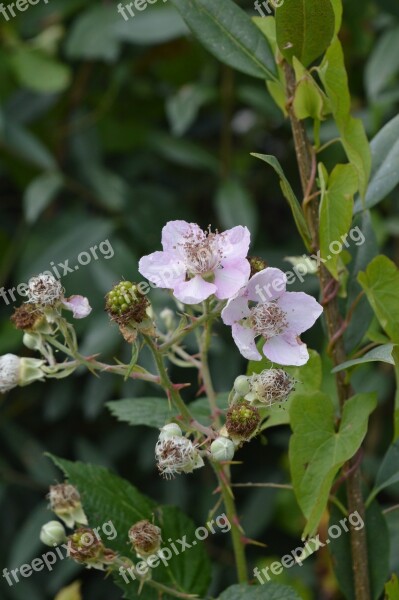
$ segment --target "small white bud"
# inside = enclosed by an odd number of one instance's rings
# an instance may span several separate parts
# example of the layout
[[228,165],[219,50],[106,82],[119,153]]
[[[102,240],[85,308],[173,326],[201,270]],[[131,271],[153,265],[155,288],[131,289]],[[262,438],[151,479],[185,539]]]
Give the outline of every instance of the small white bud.
[[66,541],[67,538],[65,529],[63,525],[58,521],[50,521],[41,527],[40,538],[43,544],[52,547],[58,545]]
[[25,386],[35,381],[43,381],[45,377],[45,373],[41,370],[46,361],[30,358],[21,358],[12,354],[7,354],[0,357],[0,393],[5,393],[18,386]]
[[175,423],[171,423],[166,425],[161,429],[161,432],[159,436],[159,440],[162,441],[173,438],[174,437],[181,437],[182,435],[182,431],[180,427],[176,424]]
[[235,444],[229,439],[225,437],[218,437],[211,445],[211,453],[214,460],[219,462],[224,461],[230,461],[233,459],[235,452]]
[[242,397],[243,397],[250,392],[250,388],[249,379],[247,376],[242,375],[237,377],[234,383],[234,390]]

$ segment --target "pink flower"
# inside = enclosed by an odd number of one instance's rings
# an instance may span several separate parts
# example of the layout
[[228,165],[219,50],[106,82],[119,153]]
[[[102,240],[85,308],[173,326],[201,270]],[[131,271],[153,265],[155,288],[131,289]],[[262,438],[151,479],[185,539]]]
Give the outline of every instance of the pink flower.
[[91,313],[92,309],[87,298],[79,295],[74,295],[67,299],[64,298],[62,301],[64,308],[73,312],[73,317],[77,319],[81,319],[86,317]]
[[250,265],[246,258],[250,242],[250,233],[246,227],[238,226],[222,233],[203,232],[196,224],[181,221],[170,221],[162,230],[162,242],[163,250],[143,257],[139,264],[139,272],[158,287],[172,289],[176,298],[186,304],[198,304],[214,294],[219,299],[228,299],[238,292],[248,281],[250,273]]
[[307,347],[299,338],[300,334],[312,327],[323,310],[322,306],[312,297],[302,292],[286,292],[286,275],[277,268],[267,268],[252,277],[246,286],[239,291],[234,298],[230,299],[222,313],[223,323],[232,326],[232,335],[242,355],[249,360],[261,360],[262,356],[256,347],[255,338],[260,335],[265,341],[263,348],[263,353],[270,361],[283,365],[301,366],[307,362],[309,358]]

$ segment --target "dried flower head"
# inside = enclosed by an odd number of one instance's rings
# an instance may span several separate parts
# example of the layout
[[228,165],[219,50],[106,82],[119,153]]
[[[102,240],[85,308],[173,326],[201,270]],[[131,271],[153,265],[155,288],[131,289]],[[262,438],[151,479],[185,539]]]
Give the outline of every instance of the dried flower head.
[[108,564],[112,563],[117,556],[115,552],[109,549],[105,548],[103,544],[92,529],[83,527],[76,530],[72,535],[68,537],[68,546],[70,553],[70,557],[77,562],[85,565],[90,568],[104,570]]
[[259,374],[254,374],[249,380],[250,392],[244,397],[249,401],[257,403],[262,406],[271,406],[277,403],[286,401],[295,386],[295,379],[281,369],[268,369]]
[[205,464],[198,451],[198,447],[190,440],[184,437],[176,437],[164,439],[159,439],[156,445],[155,453],[160,473],[167,478],[173,478],[176,474],[187,473],[192,473],[195,469],[200,468]]
[[162,539],[161,536],[161,529],[147,520],[140,521],[130,528],[128,535],[131,542],[138,556],[142,558],[145,558],[157,552],[160,548]]
[[109,292],[106,297],[106,310],[111,318],[122,326],[127,326],[129,323],[140,324],[149,317],[147,311],[150,305],[148,300],[139,290],[136,284],[128,281],[122,281]]
[[226,417],[226,429],[229,435],[234,438],[238,438],[242,440],[250,439],[257,429],[261,420],[260,414],[256,407],[252,406],[250,402],[244,400],[231,406],[228,411]]
[[50,509],[70,528],[74,527],[75,523],[87,525],[88,521],[82,507],[81,500],[78,490],[72,485],[63,483],[51,486],[48,496],[50,503]]
[[11,320],[17,329],[27,331],[31,331],[35,330],[38,325],[43,321],[43,317],[37,310],[35,306],[31,304],[24,304],[21,306],[16,308],[13,315],[12,314]]
[[36,277],[31,278],[28,283],[28,289],[27,293],[28,299],[27,303],[43,306],[53,306],[63,298],[63,293],[64,291],[60,282],[55,279],[51,274],[41,274]]

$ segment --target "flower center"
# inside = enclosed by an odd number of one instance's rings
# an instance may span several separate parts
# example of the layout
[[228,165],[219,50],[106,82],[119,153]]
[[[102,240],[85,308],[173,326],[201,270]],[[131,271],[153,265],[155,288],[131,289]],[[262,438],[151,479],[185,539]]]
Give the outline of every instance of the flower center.
[[248,319],[251,326],[257,334],[262,336],[267,340],[282,333],[287,329],[288,325],[285,312],[274,302],[259,304],[251,309],[251,313]]
[[224,257],[220,242],[224,240],[221,234],[209,232],[206,234],[202,233],[189,239],[182,244],[182,249],[186,266],[189,273],[195,275],[203,275],[210,274],[219,267]]

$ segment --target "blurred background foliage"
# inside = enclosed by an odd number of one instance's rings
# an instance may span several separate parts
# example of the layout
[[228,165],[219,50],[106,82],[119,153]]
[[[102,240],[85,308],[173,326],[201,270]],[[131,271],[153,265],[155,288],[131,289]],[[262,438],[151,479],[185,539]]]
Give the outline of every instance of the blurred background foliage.
[[[252,231],[253,253],[286,270],[290,267],[283,257],[304,253],[273,171],[250,156],[250,151],[276,155],[296,189],[298,179],[288,123],[267,94],[264,83],[222,66],[192,38],[173,5],[161,1],[126,22],[117,11],[117,2],[84,0],[50,0],[47,5],[42,1],[8,20],[0,13],[0,174],[2,181],[2,215],[0,228],[1,284],[6,291],[67,259],[74,268],[79,254],[108,239],[113,250],[62,278],[67,294],[87,294],[94,309],[90,318],[77,324],[83,353],[101,353],[104,360],[129,360],[129,349],[103,311],[104,295],[120,278],[138,280],[137,258],[160,247],[160,230],[167,220],[181,218],[222,229],[244,223]],[[105,375],[97,379],[83,371],[70,379],[16,390],[1,399],[0,509],[2,520],[0,565],[14,568],[45,552],[38,539],[40,526],[52,516],[46,509],[45,495],[49,484],[61,477],[43,452],[111,467],[159,502],[179,505],[201,526],[211,505],[215,482],[209,470],[167,483],[158,478],[152,454],[157,433],[146,428],[131,428],[115,420],[104,405],[108,400],[155,394],[151,387]],[[363,119],[370,138],[397,113],[399,102],[399,6],[396,0],[345,0],[342,34],[355,112]],[[249,550],[253,564],[269,562],[298,546],[303,522],[291,491],[255,489],[236,493],[247,536],[266,542],[270,548]],[[44,600],[54,598],[59,589],[78,578],[82,579],[84,600],[120,599],[121,592],[99,574],[81,571],[75,564],[63,562],[50,574],[38,573],[11,588],[0,577],[0,596],[6,600]],[[356,378],[358,390],[379,390],[380,408],[373,417],[365,466],[371,481],[391,438],[390,419],[394,383],[388,365],[370,364],[359,369]],[[286,452],[289,429],[279,428],[240,451],[244,465],[234,468],[235,481],[287,481],[288,461]],[[327,556],[322,550],[315,558],[279,577],[295,584],[305,600],[340,598]],[[372,211],[373,226],[380,245],[392,259],[399,259],[399,192],[395,191]],[[218,390],[225,391],[245,366],[224,329],[214,340],[212,366]],[[209,539],[208,550],[214,560],[213,594],[233,581],[233,562],[226,535]],[[15,304],[8,293],[0,300],[1,352],[27,353],[9,320]],[[398,512],[389,516],[392,550],[399,545]],[[151,293],[157,311],[169,303],[167,293]],[[317,279],[310,275],[300,289],[317,294]],[[345,159],[337,145],[330,148],[326,162]],[[322,352],[318,328],[305,340]],[[189,381],[191,374],[173,367],[174,380]],[[323,140],[335,137],[328,121],[322,128]],[[385,502],[397,501],[399,489],[392,486]],[[399,570],[398,554],[392,551],[391,568]],[[195,379],[186,399],[194,399],[197,388]],[[251,1],[238,3],[255,15]],[[146,354],[140,360],[151,364]]]

